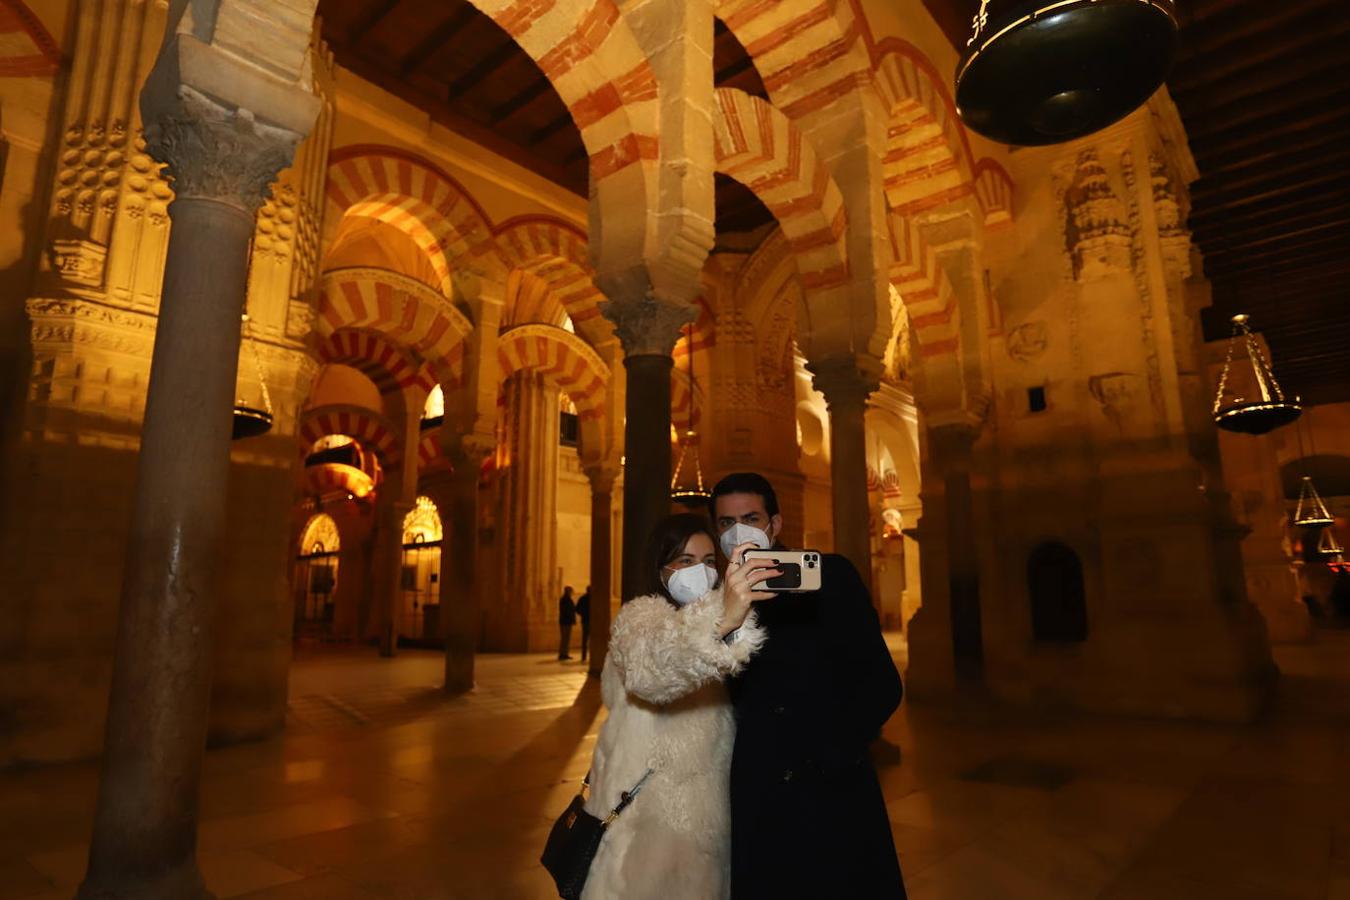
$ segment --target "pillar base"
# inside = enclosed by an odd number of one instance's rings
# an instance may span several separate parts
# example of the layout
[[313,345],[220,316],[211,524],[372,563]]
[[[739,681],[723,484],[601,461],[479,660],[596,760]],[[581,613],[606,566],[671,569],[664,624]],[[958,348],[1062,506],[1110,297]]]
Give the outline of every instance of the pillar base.
[[91,877],[82,882],[74,900],[214,900],[215,896],[206,887],[194,857],[180,866],[157,876],[133,877]]

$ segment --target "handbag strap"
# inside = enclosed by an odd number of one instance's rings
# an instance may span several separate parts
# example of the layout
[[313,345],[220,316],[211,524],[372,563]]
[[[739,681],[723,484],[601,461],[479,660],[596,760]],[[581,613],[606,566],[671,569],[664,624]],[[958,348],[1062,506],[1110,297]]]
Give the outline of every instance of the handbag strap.
[[[613,822],[634,800],[647,780],[652,775],[654,770],[648,769],[632,789],[621,794],[620,801],[604,820],[606,826]],[[583,794],[590,785],[591,773],[589,770],[582,783]]]

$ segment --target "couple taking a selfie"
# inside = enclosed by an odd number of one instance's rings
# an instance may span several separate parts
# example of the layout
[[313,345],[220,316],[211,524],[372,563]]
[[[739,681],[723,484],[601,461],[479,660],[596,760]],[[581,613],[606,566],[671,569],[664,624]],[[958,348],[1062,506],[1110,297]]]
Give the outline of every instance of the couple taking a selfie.
[[[642,900],[716,900],[720,898],[903,898],[905,894],[883,797],[867,748],[899,703],[903,689],[865,585],[848,559],[830,554],[784,552],[777,540],[784,526],[773,487],[758,474],[740,473],[719,481],[710,500],[712,529],[706,517],[683,513],[663,520],[650,536],[643,571],[645,590],[622,607],[614,622],[602,678],[602,698],[607,710],[584,790],[556,823],[542,858],[564,898]],[[717,572],[719,546],[727,567]]]

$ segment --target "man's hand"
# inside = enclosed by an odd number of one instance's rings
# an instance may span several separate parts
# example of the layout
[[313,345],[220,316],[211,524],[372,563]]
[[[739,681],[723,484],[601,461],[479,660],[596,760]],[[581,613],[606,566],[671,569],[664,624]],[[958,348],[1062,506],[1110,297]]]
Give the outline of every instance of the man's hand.
[[761,559],[743,560],[743,555],[747,550],[757,548],[752,541],[735,547],[728,562],[724,580],[724,615],[721,626],[724,634],[739,628],[744,622],[753,603],[774,598],[777,593],[757,589],[761,583],[782,574],[770,561]]

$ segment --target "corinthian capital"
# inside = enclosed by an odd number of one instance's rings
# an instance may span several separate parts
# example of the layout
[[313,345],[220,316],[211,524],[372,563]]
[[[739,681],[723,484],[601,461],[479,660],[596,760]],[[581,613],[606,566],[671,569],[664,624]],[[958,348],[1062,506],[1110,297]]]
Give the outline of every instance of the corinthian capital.
[[302,134],[257,121],[247,109],[228,109],[188,86],[180,86],[175,103],[171,107],[154,109],[154,118],[146,117],[145,136],[148,155],[165,164],[165,174],[171,177],[176,196],[215,200],[239,207],[251,217],[271,193],[271,185],[280,171],[290,165]]
[[814,385],[825,397],[830,410],[839,410],[850,406],[863,407],[869,397],[879,386],[883,368],[881,362],[870,354],[841,353],[829,355],[807,362],[807,369],[812,373]]
[[615,332],[622,344],[626,356],[653,355],[671,356],[685,325],[696,318],[696,309],[691,304],[668,300],[649,295],[603,301],[599,306],[602,313],[615,327]]

